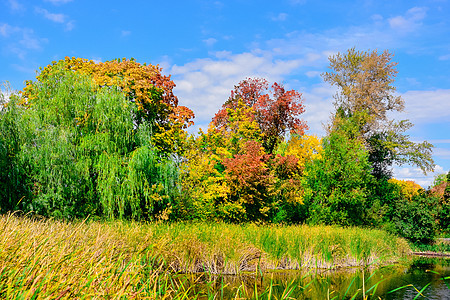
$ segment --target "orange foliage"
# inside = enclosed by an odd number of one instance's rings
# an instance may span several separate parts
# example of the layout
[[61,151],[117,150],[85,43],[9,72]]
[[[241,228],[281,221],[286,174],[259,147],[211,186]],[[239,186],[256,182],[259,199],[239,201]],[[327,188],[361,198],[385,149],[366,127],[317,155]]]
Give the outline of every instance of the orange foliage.
[[[71,58],[67,57],[63,60],[55,62],[41,69],[41,73],[36,77],[37,81],[44,81],[51,73],[56,72],[61,68],[78,72],[90,76],[98,86],[118,86],[130,101],[134,102],[137,106],[140,116],[151,122],[154,127],[152,128],[157,147],[164,151],[173,151],[177,149],[176,140],[185,139],[184,129],[193,124],[191,120],[194,116],[193,112],[189,108],[182,106],[178,106],[178,98],[173,94],[174,82],[167,76],[161,74],[162,69],[158,66],[137,63],[134,59],[120,59],[104,62],[97,63],[91,60],[73,57]],[[32,104],[36,95],[33,81],[27,81],[26,86],[21,93],[24,105]]]

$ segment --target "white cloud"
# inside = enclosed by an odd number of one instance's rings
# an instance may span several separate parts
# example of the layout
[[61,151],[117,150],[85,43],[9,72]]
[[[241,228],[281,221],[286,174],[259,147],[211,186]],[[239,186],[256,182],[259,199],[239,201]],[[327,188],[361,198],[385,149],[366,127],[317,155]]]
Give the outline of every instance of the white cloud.
[[0,25],[0,35],[6,39],[2,43],[2,48],[5,53],[10,53],[16,56],[22,60],[26,58],[26,54],[31,50],[42,50],[42,45],[48,41],[47,39],[36,36],[33,29],[16,27],[8,24]]
[[427,8],[421,7],[415,7],[408,10],[405,15],[401,16],[397,16],[393,17],[388,20],[390,27],[395,30],[402,32],[411,32],[415,30],[422,25],[421,21],[426,17]]
[[130,35],[131,35],[131,31],[127,30],[122,30],[121,33],[121,37],[126,37]]
[[41,15],[45,18],[53,22],[66,25],[65,26],[65,30],[70,31],[74,28],[75,24],[74,20],[69,20],[68,16],[64,14],[56,13],[52,13],[45,9],[38,7],[35,8],[36,13],[40,14]]
[[308,71],[304,74],[308,77],[311,78],[316,77],[320,77],[320,74],[323,72],[317,71]]
[[0,36],[1,34],[4,38],[5,37],[9,35],[9,25],[7,24],[2,24],[0,27]]
[[11,10],[14,11],[20,11],[24,10],[24,6],[16,0],[8,0],[8,4],[9,4]]
[[287,19],[288,15],[287,13],[279,13],[278,15],[271,18],[273,22],[274,21],[285,21]]
[[41,15],[48,20],[49,20],[56,23],[63,24],[65,25],[65,30],[70,31],[75,27],[75,23],[73,20],[69,20],[68,16],[64,14],[58,14],[52,13],[45,9],[44,8],[36,7],[35,9],[36,13],[40,14]]
[[443,55],[439,57],[439,60],[445,60],[443,61],[447,60],[450,60],[450,54],[446,54],[448,55]]
[[449,171],[444,169],[441,165],[435,165],[435,171],[431,173],[427,173],[427,175],[424,175],[420,168],[408,167],[394,167],[393,172],[394,170],[394,178],[402,180],[411,180],[422,186],[423,188],[427,188],[431,186],[436,175],[446,173]]
[[265,78],[271,82],[280,81],[285,75],[290,73],[301,65],[302,60],[278,60],[268,53],[257,53],[248,52],[239,54],[233,54],[229,52],[217,52],[214,58],[199,59],[181,66],[173,65],[169,71],[177,84],[175,91],[180,100],[180,104],[188,107],[192,109],[196,115],[196,124],[206,127],[214,115],[228,98],[233,87],[242,80],[249,77],[261,77]]
[[59,23],[65,23],[67,16],[63,14],[50,13],[48,10],[42,8],[36,7],[35,10],[37,13],[42,15],[47,19],[54,22]]
[[71,20],[67,22],[65,26],[65,30],[70,31],[75,27],[75,21]]
[[382,15],[378,14],[375,14],[371,16],[371,19],[376,22],[379,22],[383,20],[384,19]]
[[202,41],[209,47],[213,46],[217,41],[217,39],[213,38],[209,38]]
[[434,148],[433,151],[433,155],[442,159],[445,159],[450,160],[450,149],[440,148]]
[[430,143],[437,144],[445,144],[449,143],[450,145],[450,139],[433,139],[435,140],[430,140]]
[[22,38],[19,42],[24,48],[32,50],[41,50],[42,48],[42,44],[48,41],[46,40],[48,39],[37,37],[32,29],[23,29],[22,32]]
[[11,35],[21,31],[21,29],[17,27],[14,27],[10,25],[5,23],[5,24],[0,25],[0,36],[7,37],[8,37]]
[[[322,83],[309,90],[303,91],[303,96],[305,100],[304,104],[306,111],[302,117],[306,121],[309,128],[308,134],[315,134],[319,136],[324,136],[325,134],[324,126],[329,120],[332,112],[334,108],[332,98],[335,92],[335,89],[326,84]],[[301,88],[299,91],[302,92]]]
[[437,89],[439,90],[425,91],[409,91],[401,95],[403,96],[406,105],[404,115],[414,123],[432,123],[447,122],[450,118],[450,89]]

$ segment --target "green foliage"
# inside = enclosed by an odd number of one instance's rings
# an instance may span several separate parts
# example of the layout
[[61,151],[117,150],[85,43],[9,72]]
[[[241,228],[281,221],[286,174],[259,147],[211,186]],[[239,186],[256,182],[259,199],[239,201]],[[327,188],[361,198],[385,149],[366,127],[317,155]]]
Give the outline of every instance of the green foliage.
[[323,146],[322,157],[306,164],[305,176],[305,201],[309,207],[309,222],[314,223],[349,225],[362,225],[365,221],[365,210],[366,202],[368,197],[367,186],[371,178],[367,151],[361,141],[354,139],[354,135],[358,128],[351,119],[341,119],[338,127],[323,139]]
[[[392,225],[391,221],[395,210],[396,204],[401,198],[400,187],[386,178],[376,179],[374,177],[368,186],[368,191],[370,200],[367,204],[367,223],[375,227],[379,227],[389,229]],[[390,230],[394,232],[394,229]]]
[[[98,88],[88,76],[60,68],[33,85],[35,98],[28,103],[27,110],[11,102],[5,114],[16,112],[15,119],[16,124],[7,123],[12,117],[8,115],[2,119],[2,127],[20,128],[19,141],[20,148],[16,150],[17,165],[27,176],[20,182],[27,187],[26,191],[15,190],[19,197],[23,197],[20,208],[48,216],[71,218],[84,217],[88,215],[104,216],[108,218],[154,218],[159,214],[170,214],[170,203],[177,192],[177,175],[172,161],[161,159],[151,143],[151,124],[144,120],[136,121],[137,110],[115,86]],[[2,206],[9,200],[6,196],[1,198]]]
[[234,109],[227,108],[221,120],[222,124],[219,128],[212,121],[207,133],[200,132],[199,136],[190,140],[190,146],[186,152],[187,156],[182,166],[183,198],[182,209],[187,212],[187,216],[195,216],[201,219],[219,219],[231,222],[256,221],[289,222],[295,220],[299,208],[302,204],[299,180],[300,170],[297,158],[292,155],[268,154],[263,147],[263,134],[255,118],[255,109],[238,100]]
[[16,210],[21,208],[20,203],[23,197],[28,195],[28,190],[24,179],[26,175],[26,170],[21,167],[21,163],[18,154],[20,150],[22,130],[23,130],[19,121],[24,109],[17,105],[17,96],[11,92],[7,84],[5,84],[5,91],[0,90],[0,213],[4,213],[11,210]]
[[385,176],[390,177],[392,174],[391,168],[394,163],[398,165],[408,164],[417,166],[425,173],[433,170],[434,164],[432,157],[432,149],[433,145],[425,141],[421,143],[416,143],[409,141],[409,136],[403,133],[414,125],[405,119],[396,123],[391,121],[388,125],[386,129],[373,133],[367,140],[370,153],[369,160],[373,167],[373,174],[378,178]]
[[448,201],[444,201],[439,207],[438,214],[439,225],[439,229],[444,232],[450,232],[450,204]]
[[[160,66],[141,64],[132,59],[120,59],[97,63],[91,60],[66,56],[64,60],[55,61],[42,69],[34,81],[27,81],[26,86],[21,93],[23,105],[32,105],[40,95],[37,86],[41,83],[49,84],[52,77],[63,69],[89,76],[92,80],[92,85],[96,88],[114,86],[130,101],[129,105],[134,106],[135,122],[140,123],[142,119],[152,125],[152,144],[164,155],[169,156],[174,152],[181,153],[186,133],[182,130],[194,123],[190,120],[194,115],[192,111],[186,107],[178,105],[178,99],[173,93],[174,83],[169,76],[162,75]],[[52,83],[53,88],[58,87],[58,81]]]
[[431,154],[432,145],[426,141],[422,143],[412,143],[404,132],[413,125],[407,120],[403,120],[397,123],[387,118],[388,111],[402,111],[404,107],[404,100],[399,96],[395,94],[396,89],[393,85],[397,72],[396,67],[397,63],[391,61],[394,55],[387,50],[381,53],[375,51],[358,51],[353,48],[344,53],[339,53],[329,58],[331,71],[322,74],[325,81],[338,87],[338,92],[335,97],[335,105],[340,111],[339,116],[347,118],[359,114],[359,135],[363,140],[368,148],[370,154],[369,159],[373,168],[372,174],[378,178],[392,176],[390,169],[393,163],[402,164],[408,163],[418,166],[425,173],[433,170],[434,164]]
[[428,197],[424,194],[412,197],[412,200],[402,199],[396,203],[395,209],[393,212],[393,218],[392,220],[396,233],[406,238],[414,243],[429,243],[433,241],[436,234],[436,209],[438,202],[438,198]]
[[444,191],[444,200],[450,202],[450,171],[449,171],[446,178],[446,187]]
[[447,174],[443,173],[441,174],[435,175],[433,179],[433,184],[432,182],[431,187],[435,187],[438,186],[444,182],[447,182]]
[[270,87],[265,79],[247,79],[239,83],[211,123],[208,131],[188,138],[184,130],[191,123],[192,111],[179,105],[172,91],[174,84],[169,77],[161,75],[159,67],[141,65],[132,60],[121,60],[99,63],[81,59],[67,58],[43,68],[35,81],[29,81],[20,96],[13,95],[7,104],[2,93],[0,116],[0,211],[21,210],[59,218],[83,218],[89,215],[111,219],[160,220],[177,219],[240,222],[301,223],[380,226],[415,241],[427,241],[438,223],[440,230],[448,230],[450,184],[439,202],[427,211],[434,198],[403,191],[389,180],[392,163],[412,163],[427,171],[431,165],[431,145],[425,142],[420,144],[412,143],[404,132],[412,125],[406,121],[395,123],[387,119],[387,112],[403,108],[403,100],[394,94],[395,64],[390,53],[351,51],[330,58],[331,73],[324,73],[324,79],[340,88],[335,101],[337,109],[324,139],[303,135],[306,125],[299,117],[304,111],[302,95],[296,91],[287,91],[277,83]]

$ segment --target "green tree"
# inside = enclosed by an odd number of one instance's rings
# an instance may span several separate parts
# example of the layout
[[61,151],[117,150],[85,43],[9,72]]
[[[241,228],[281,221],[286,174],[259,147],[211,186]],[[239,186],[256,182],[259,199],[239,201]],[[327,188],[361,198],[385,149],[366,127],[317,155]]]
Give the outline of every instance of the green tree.
[[[118,87],[114,86],[99,87],[90,76],[68,70],[63,67],[55,68],[46,77],[33,83],[33,96],[25,106],[10,102],[8,106],[11,111],[16,110],[14,127],[4,123],[12,118],[2,118],[1,125],[20,129],[18,137],[19,145],[14,152],[17,167],[27,176],[19,182],[27,188],[26,192],[16,191],[21,199],[20,208],[25,211],[33,211],[42,215],[69,218],[91,215],[110,218],[126,218],[141,219],[152,218],[169,213],[177,190],[177,170],[174,162],[158,155],[158,151],[152,144],[152,124],[145,120],[138,120],[138,107],[129,101]],[[8,199],[2,198],[2,206]]]
[[29,195],[27,187],[25,182],[26,172],[20,165],[20,161],[18,155],[20,150],[22,130],[23,129],[20,123],[20,118],[23,113],[24,108],[17,105],[18,96],[12,92],[7,83],[4,83],[4,93],[0,88],[0,213],[4,213],[11,210],[16,210],[20,209],[20,203],[23,198]]
[[431,187],[435,187],[440,185],[441,184],[445,182],[447,182],[447,174],[443,173],[441,174],[435,175],[433,179],[433,183],[432,183]]
[[449,171],[446,178],[446,187],[444,191],[444,200],[446,201],[450,201],[450,171]]
[[[434,170],[434,163],[431,156],[432,145],[426,141],[422,143],[412,143],[404,132],[413,125],[407,120],[396,122],[388,119],[387,113],[391,111],[402,111],[404,107],[404,100],[395,94],[396,89],[393,85],[397,74],[396,63],[392,61],[393,54],[387,51],[380,53],[376,51],[357,51],[353,48],[343,54],[339,53],[329,58],[331,71],[322,74],[325,81],[338,88],[334,103],[339,112],[339,118],[353,116],[358,112],[363,112],[356,121],[359,125],[359,135],[370,152],[369,159],[373,168],[373,174],[378,178],[391,176],[391,167],[393,163],[401,165],[407,163],[420,167],[424,173]],[[329,130],[333,129],[333,122]]]
[[321,157],[306,163],[304,185],[305,183],[305,202],[308,207],[308,222],[315,223],[349,225],[362,225],[366,219],[366,204],[368,196],[367,185],[371,180],[370,167],[368,160],[368,154],[362,140],[358,136],[359,127],[352,118],[335,118],[335,129],[328,134],[323,140],[323,148]]

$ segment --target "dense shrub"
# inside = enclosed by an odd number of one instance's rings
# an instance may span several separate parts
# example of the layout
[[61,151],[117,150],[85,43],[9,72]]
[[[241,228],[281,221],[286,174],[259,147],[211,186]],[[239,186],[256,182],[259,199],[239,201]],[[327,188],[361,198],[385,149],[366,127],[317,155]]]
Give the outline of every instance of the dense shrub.
[[412,198],[412,200],[406,199],[402,199],[396,203],[393,218],[393,222],[396,233],[406,238],[414,243],[429,243],[435,238],[436,230],[436,209],[438,202],[437,198],[427,197],[423,192],[421,194]]

